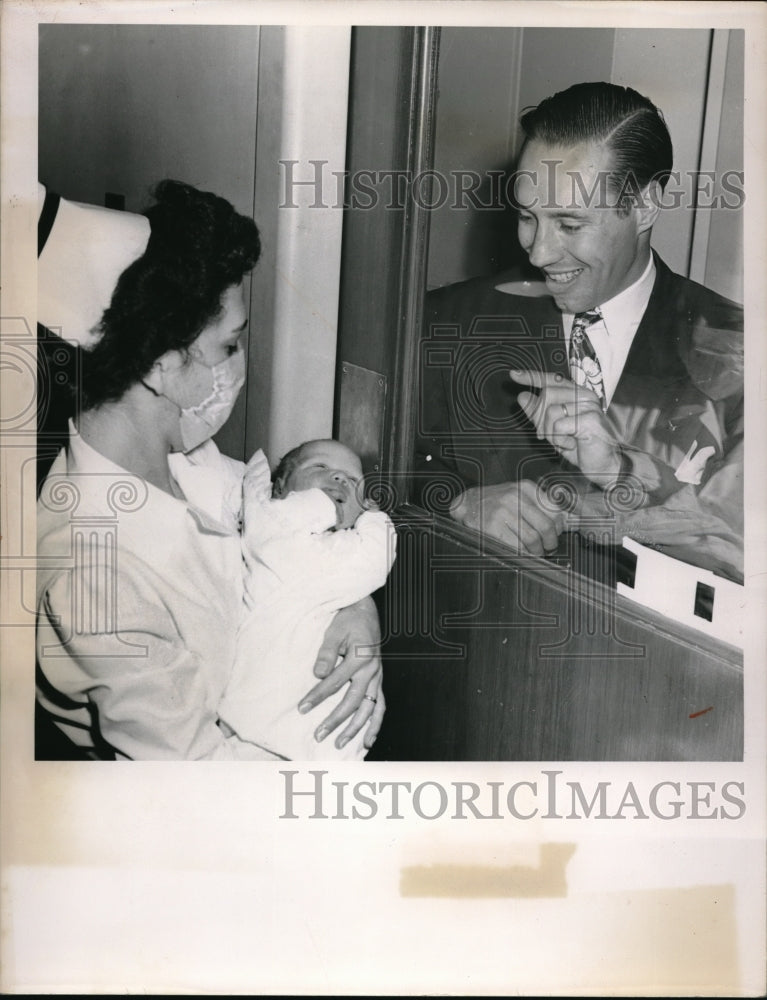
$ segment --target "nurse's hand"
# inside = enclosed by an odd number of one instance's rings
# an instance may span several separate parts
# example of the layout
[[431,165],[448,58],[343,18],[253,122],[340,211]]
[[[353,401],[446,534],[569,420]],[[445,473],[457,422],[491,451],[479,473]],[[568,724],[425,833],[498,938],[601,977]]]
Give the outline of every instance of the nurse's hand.
[[368,597],[338,612],[326,633],[314,667],[315,676],[323,678],[306,696],[299,705],[299,711],[306,713],[348,684],[348,689],[339,705],[322,721],[315,731],[315,737],[319,743],[341,725],[347,723],[335,740],[335,745],[340,749],[365,726],[364,746],[369,749],[373,744],[382,723],[385,707],[382,685],[383,674],[379,650],[380,628],[377,610],[372,598]]

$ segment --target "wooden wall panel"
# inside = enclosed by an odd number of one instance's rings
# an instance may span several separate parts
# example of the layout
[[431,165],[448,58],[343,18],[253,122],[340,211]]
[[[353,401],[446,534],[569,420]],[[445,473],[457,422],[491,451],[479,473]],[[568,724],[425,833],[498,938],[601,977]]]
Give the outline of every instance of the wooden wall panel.
[[[477,557],[470,545],[438,527],[404,522],[399,529],[400,555],[382,599],[387,717],[373,753],[376,760],[742,760],[743,738],[743,680],[741,656],[737,650],[640,607],[595,584],[584,583],[565,568],[535,559]],[[416,602],[423,611],[405,628],[402,609]]]

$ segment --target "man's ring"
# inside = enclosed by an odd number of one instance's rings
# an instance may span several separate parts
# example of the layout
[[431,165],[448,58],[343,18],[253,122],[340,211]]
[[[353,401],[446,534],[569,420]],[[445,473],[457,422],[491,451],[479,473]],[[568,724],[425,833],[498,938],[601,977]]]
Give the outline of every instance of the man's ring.
[[377,698],[374,697],[367,694],[363,695],[363,700],[369,700],[373,702],[374,704],[377,703]]
[[568,417],[569,416],[569,412],[567,407],[565,403],[560,404],[562,405],[563,413],[564,417]]

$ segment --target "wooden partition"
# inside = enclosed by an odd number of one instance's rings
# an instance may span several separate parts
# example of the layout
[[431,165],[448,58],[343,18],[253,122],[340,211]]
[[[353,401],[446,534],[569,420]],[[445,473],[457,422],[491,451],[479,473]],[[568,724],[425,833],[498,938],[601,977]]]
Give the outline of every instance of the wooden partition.
[[668,760],[740,760],[743,752],[743,671],[740,651],[622,598],[611,589],[571,572],[562,562],[479,553],[475,537],[410,509],[399,513],[397,563],[381,599],[387,715],[371,759],[406,760]]

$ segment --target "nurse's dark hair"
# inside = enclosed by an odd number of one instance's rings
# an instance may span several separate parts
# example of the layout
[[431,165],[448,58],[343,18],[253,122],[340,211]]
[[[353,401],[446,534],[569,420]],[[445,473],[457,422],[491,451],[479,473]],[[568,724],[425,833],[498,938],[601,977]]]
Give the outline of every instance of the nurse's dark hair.
[[664,190],[673,166],[673,148],[671,138],[661,111],[647,98],[630,88],[604,82],[577,84],[548,98],[522,115],[520,123],[526,141],[537,140],[552,145],[570,146],[584,142],[604,143],[612,152],[612,160],[608,186],[613,194],[630,194],[642,190],[652,180],[657,180]]
[[154,202],[144,213],[150,221],[150,236],[145,252],[123,272],[100,322],[100,339],[93,349],[83,353],[83,376],[79,391],[80,408],[86,409],[119,399],[129,387],[146,377],[159,357],[171,350],[187,350],[207,324],[221,313],[223,293],[230,287],[239,284],[256,263],[260,254],[260,236],[254,220],[237,213],[227,200],[178,181],[164,179],[153,191]]

